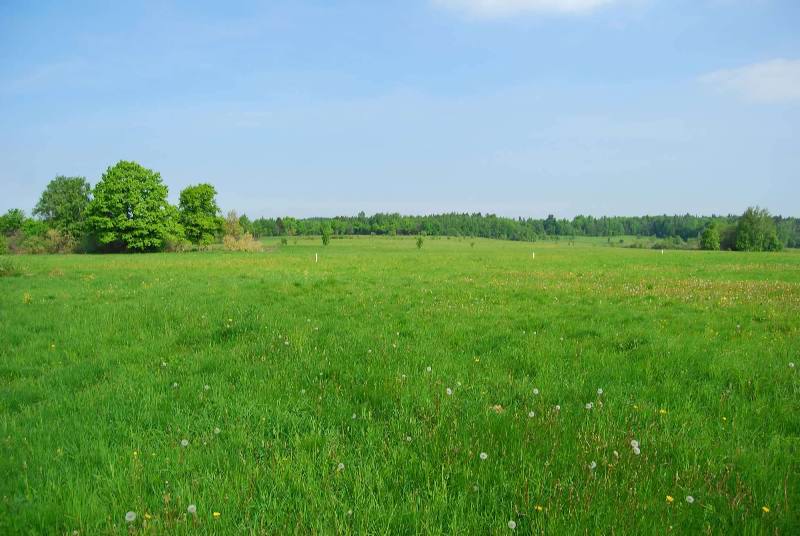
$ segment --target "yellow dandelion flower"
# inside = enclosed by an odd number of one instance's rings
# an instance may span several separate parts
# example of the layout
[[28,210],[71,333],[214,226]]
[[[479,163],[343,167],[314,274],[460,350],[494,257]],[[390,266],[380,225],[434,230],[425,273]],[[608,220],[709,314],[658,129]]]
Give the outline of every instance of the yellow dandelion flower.
[[144,515],[145,519],[152,519],[152,517],[149,513],[145,513]]
[[666,497],[666,501],[669,503],[673,503],[674,499],[672,496],[668,495]]
[[541,512],[543,511],[543,507],[541,505],[537,505],[534,507],[537,512]]
[[221,515],[221,513],[216,511],[212,514],[215,519],[218,519]]
[[764,513],[768,513],[770,512],[770,508],[768,506],[764,505],[763,507],[762,505],[762,510]]
[[659,412],[661,415],[665,415],[667,414],[667,410],[662,408],[662,409],[659,410]]

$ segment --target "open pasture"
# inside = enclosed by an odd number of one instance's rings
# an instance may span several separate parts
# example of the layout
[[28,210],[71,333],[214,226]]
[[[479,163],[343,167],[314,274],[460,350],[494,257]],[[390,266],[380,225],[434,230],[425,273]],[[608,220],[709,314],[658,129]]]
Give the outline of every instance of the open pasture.
[[796,534],[800,529],[800,379],[793,363],[800,364],[800,254],[796,251],[769,254],[622,249],[580,243],[536,244],[470,239],[427,239],[419,251],[412,238],[333,240],[329,246],[303,239],[258,254],[218,253],[14,257],[21,275],[0,277],[0,534],[244,533],[512,533],[625,533]]

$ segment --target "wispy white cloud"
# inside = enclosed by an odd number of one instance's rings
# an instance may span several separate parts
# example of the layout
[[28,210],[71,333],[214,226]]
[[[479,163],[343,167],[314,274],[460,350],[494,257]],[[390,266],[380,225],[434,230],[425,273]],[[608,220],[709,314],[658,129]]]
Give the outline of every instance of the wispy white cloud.
[[435,5],[460,11],[470,16],[492,18],[509,16],[524,13],[545,13],[568,14],[576,15],[589,13],[599,8],[620,3],[620,0],[432,0]]
[[719,70],[703,75],[701,81],[720,90],[734,93],[746,99],[755,101],[770,102],[800,101],[800,60],[780,59],[774,59],[737,68]]

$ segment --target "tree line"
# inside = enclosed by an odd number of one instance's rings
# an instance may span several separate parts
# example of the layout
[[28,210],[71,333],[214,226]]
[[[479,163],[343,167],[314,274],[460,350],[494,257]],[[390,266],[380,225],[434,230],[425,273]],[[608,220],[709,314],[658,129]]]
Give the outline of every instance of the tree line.
[[84,177],[57,176],[47,185],[29,218],[21,209],[12,209],[0,218],[0,253],[115,252],[174,251],[208,247],[221,242],[226,249],[253,251],[261,248],[257,238],[319,235],[327,246],[332,236],[363,235],[465,236],[527,241],[588,236],[613,238],[625,235],[658,237],[660,247],[681,247],[693,239],[701,248],[752,251],[771,251],[789,247],[800,247],[800,219],[772,216],[764,209],[750,208],[740,216],[698,216],[692,215],[621,217],[577,216],[571,219],[558,219],[551,215],[544,219],[501,217],[493,214],[471,213],[453,213],[416,216],[383,213],[327,218],[260,218],[253,220],[232,211],[223,218],[216,200],[217,192],[213,185],[204,182],[181,190],[177,207],[168,203],[168,189],[158,173],[133,162],[121,161],[107,169],[93,188]]

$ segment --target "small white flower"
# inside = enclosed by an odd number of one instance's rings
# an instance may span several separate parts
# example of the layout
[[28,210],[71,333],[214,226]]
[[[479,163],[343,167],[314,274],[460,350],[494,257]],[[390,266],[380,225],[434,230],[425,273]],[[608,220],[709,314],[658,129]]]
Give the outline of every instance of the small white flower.
[[508,525],[509,529],[514,530],[516,527],[517,526],[515,521],[514,520],[510,520],[508,523]]
[[632,439],[630,442],[630,446],[635,449],[635,448],[639,448],[640,444],[639,443],[636,439]]
[[484,452],[481,452],[479,455],[480,459],[482,460],[486,460],[488,458],[488,454]]
[[214,434],[216,435],[220,434],[221,431],[219,427],[215,427],[213,431]]
[[178,387],[178,383],[176,382],[175,381],[172,385],[172,388],[176,388]]
[[426,368],[426,372],[430,373],[432,370],[432,368],[433,367],[429,366]]
[[589,469],[593,471],[594,470],[596,469],[597,465],[595,461],[593,459],[589,465]]
[[187,509],[188,513],[192,515],[196,515],[197,510],[196,505],[192,504],[190,504]]
[[597,390],[597,394],[598,396],[602,396],[604,391],[603,390],[602,388],[598,388]]
[[593,409],[594,406],[592,402],[589,402],[585,404],[585,408],[586,410],[590,410]]
[[453,392],[453,390],[452,389],[448,387],[446,390],[446,394],[449,396],[452,396]]
[[189,443],[190,442],[186,439],[182,439],[180,443],[181,446],[185,448],[186,447],[188,447]]
[[345,467],[345,465],[344,464],[340,462],[337,467],[338,472],[339,471],[343,471]]
[[135,512],[131,511],[130,511],[126,513],[125,518],[126,522],[131,523],[135,521],[137,516]]
[[694,501],[694,497],[690,495],[687,495],[686,498],[686,502],[690,504],[692,504]]
[[638,447],[634,447],[633,450],[634,454],[636,455],[640,455],[640,448]]
[[406,442],[410,442],[409,443],[412,441],[412,437],[410,436],[406,436]]
[[789,368],[795,368],[795,363],[793,362],[789,362]]
[[529,419],[530,418],[534,418],[535,417],[535,413],[534,411],[530,411],[528,414]]
[[555,408],[555,411],[559,412],[561,410],[561,406],[559,405],[555,405],[554,410]]
[[535,396],[539,395],[540,392],[538,388],[533,388],[532,392]]

